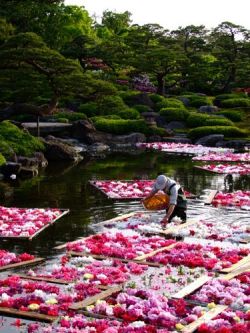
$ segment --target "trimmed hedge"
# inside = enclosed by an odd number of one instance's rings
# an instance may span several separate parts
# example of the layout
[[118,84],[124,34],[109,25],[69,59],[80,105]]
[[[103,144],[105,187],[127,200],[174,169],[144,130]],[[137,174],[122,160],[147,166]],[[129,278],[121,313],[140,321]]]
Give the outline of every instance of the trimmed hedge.
[[250,107],[250,99],[245,98],[241,98],[235,99],[237,98],[233,98],[229,99],[223,100],[221,102],[221,107],[229,108],[238,107]]
[[229,119],[216,117],[217,116],[212,116],[204,114],[196,113],[192,113],[188,116],[187,121],[187,123],[188,127],[195,128],[193,127],[210,126],[233,126],[233,123]]
[[137,132],[146,133],[148,132],[148,127],[145,122],[144,120],[137,120],[111,119],[99,118],[101,119],[97,119],[94,123],[97,130],[114,134],[125,134],[133,132]]
[[208,96],[203,96],[195,95],[191,94],[193,95],[182,95],[179,97],[187,98],[189,101],[189,106],[192,107],[199,108],[201,106],[207,105],[211,105],[211,101],[206,97]]
[[227,93],[229,94],[224,94],[218,95],[216,96],[213,102],[213,104],[219,107],[221,107],[221,102],[225,100],[232,99],[238,99],[247,98],[247,96],[243,93],[230,93],[232,94]]
[[243,116],[242,112],[238,111],[230,110],[223,110],[218,112],[217,111],[216,115],[222,115],[234,122],[240,122],[242,120]]
[[55,114],[54,113],[53,118],[57,119],[67,119],[68,121],[72,121],[83,120],[87,119],[87,117],[84,113],[76,112],[59,112]]
[[78,112],[83,113],[88,117],[92,117],[98,115],[98,107],[97,103],[93,102],[87,102],[89,103],[81,104],[79,107]]
[[0,153],[0,166],[6,163],[6,160],[4,156]]
[[135,96],[140,94],[141,93],[137,91],[133,91],[129,90],[131,91],[125,91],[119,92],[119,96],[117,97],[119,97],[128,105],[133,105],[134,97]]
[[139,119],[140,117],[140,112],[133,108],[126,108],[122,110],[119,110],[117,113],[117,114],[120,118],[125,119]]
[[136,104],[138,105],[134,105],[133,108],[137,110],[138,112],[142,113],[151,111],[151,108],[149,106],[140,104]]
[[198,139],[204,136],[206,136],[212,134],[222,134],[226,137],[246,137],[247,135],[248,134],[244,131],[236,127],[232,126],[206,126],[204,127],[198,127],[189,131],[188,135],[192,140]]
[[159,111],[163,108],[174,108],[185,109],[183,102],[177,99],[171,98],[165,98],[160,102],[156,103],[156,107],[157,111]]
[[13,151],[18,155],[31,156],[36,151],[44,151],[44,146],[40,139],[34,137],[28,133],[23,131],[13,124],[8,121],[4,121],[0,123],[0,143],[1,141],[0,149],[2,154],[6,157],[11,156]]
[[164,99],[164,97],[158,94],[154,93],[150,94],[149,95],[149,96],[151,100],[153,103],[157,103],[163,101]]
[[160,110],[160,115],[164,117],[168,122],[171,121],[185,121],[189,115],[189,113],[188,111],[184,109],[174,108],[164,108]]
[[104,116],[96,116],[89,118],[94,122],[100,119],[112,119],[114,120],[121,119],[121,117],[117,115],[108,115]]

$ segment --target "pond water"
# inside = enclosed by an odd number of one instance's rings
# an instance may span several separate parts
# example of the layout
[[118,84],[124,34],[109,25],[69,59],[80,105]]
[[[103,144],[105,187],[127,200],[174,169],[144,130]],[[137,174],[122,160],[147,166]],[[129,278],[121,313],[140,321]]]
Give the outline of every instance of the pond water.
[[[28,207],[49,207],[70,208],[70,214],[62,218],[53,226],[48,228],[31,242],[25,241],[1,241],[1,247],[18,252],[24,251],[41,256],[52,257],[56,254],[52,247],[79,237],[92,233],[91,224],[143,208],[139,201],[120,201],[108,199],[100,192],[88,184],[88,180],[101,179],[154,179],[159,172],[164,173],[180,182],[185,189],[197,195],[203,194],[203,189],[225,189],[233,185],[224,183],[224,175],[218,175],[194,168],[191,158],[171,156],[163,153],[149,152],[137,152],[133,154],[114,154],[102,159],[83,161],[78,165],[50,164],[41,176],[28,180],[0,185],[0,204],[5,206]],[[205,206],[198,200],[191,200],[188,210],[188,217],[200,214],[210,214],[225,215],[224,211]],[[234,177],[233,189],[250,189],[250,176]],[[233,212],[241,217],[242,212]]]
[[[1,248],[17,252],[26,252],[55,260],[57,255],[53,247],[71,240],[93,233],[92,224],[134,211],[143,209],[139,201],[120,201],[108,199],[100,192],[88,184],[88,180],[103,179],[154,179],[159,172],[164,173],[180,182],[185,189],[197,195],[202,195],[204,189],[221,189],[229,188],[250,190],[250,176],[234,177],[233,185],[224,182],[224,175],[218,175],[200,170],[195,168],[191,158],[170,156],[163,153],[151,152],[138,152],[134,154],[113,154],[103,159],[91,160],[85,160],[76,165],[50,163],[49,167],[40,176],[30,180],[16,181],[9,183],[0,183],[0,205],[22,207],[49,207],[70,208],[70,214],[62,218],[54,225],[48,228],[32,241],[1,241]],[[207,217],[236,219],[249,218],[249,212],[237,210],[218,209],[204,205],[200,199],[189,200],[188,217],[202,214]],[[0,332],[18,332],[19,328],[13,326],[14,319],[0,318]],[[25,326],[22,331],[26,332]]]

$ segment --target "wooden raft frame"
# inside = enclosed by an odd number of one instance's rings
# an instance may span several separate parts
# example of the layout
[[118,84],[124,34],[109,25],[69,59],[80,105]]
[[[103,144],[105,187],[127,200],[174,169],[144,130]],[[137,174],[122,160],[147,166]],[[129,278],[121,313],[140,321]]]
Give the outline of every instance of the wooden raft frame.
[[118,292],[122,290],[123,288],[123,286],[119,285],[121,286],[116,286],[108,289],[100,293],[93,296],[89,297],[84,300],[80,302],[74,303],[69,307],[69,309],[74,310],[78,310],[82,308],[84,308],[95,303],[96,301],[105,299],[113,294]]
[[222,305],[216,305],[216,307],[210,310],[203,315],[195,321],[192,323],[188,325],[181,330],[182,333],[193,333],[201,324],[206,323],[213,319],[214,318],[222,312],[226,310],[228,306]]
[[0,272],[12,269],[14,269],[27,266],[31,265],[35,265],[41,262],[45,261],[45,259],[43,258],[34,258],[36,259],[28,260],[23,262],[11,264],[4,266],[0,267]]
[[53,220],[45,225],[35,233],[33,235],[27,236],[4,236],[0,235],[0,239],[14,239],[27,240],[31,241],[34,238],[44,230],[48,227],[54,224],[62,217],[69,213],[70,210],[68,209],[58,209],[63,212],[61,214]]
[[0,313],[6,316],[22,318],[37,321],[48,322],[52,322],[58,319],[58,317],[51,316],[29,311],[24,311],[18,310],[11,308],[4,307],[0,307]]
[[231,266],[227,268],[225,268],[219,271],[222,273],[228,273],[232,272],[236,270],[242,266],[248,263],[250,263],[250,254],[248,255],[239,261],[235,264],[234,264]]
[[[222,172],[222,171],[220,172],[212,170],[209,170],[205,168],[198,166],[194,166],[195,168],[200,169],[204,171],[205,171],[217,174],[228,174],[228,172]],[[234,173],[229,173],[233,175],[233,174],[240,175],[249,175],[250,173],[250,172],[248,173],[243,173],[243,174],[240,172],[232,172]]]
[[186,286],[178,292],[173,295],[172,294],[172,298],[181,299],[185,297],[201,287],[206,283],[209,281],[213,278],[212,276],[204,275],[202,276]]
[[156,250],[150,252],[146,254],[136,257],[135,260],[140,261],[144,260],[155,255],[156,254],[160,252],[162,252],[166,250],[169,250],[173,248],[177,245],[178,242],[174,243],[165,247],[162,247]]
[[127,259],[115,257],[109,257],[101,255],[92,255],[88,253],[82,252],[77,252],[72,251],[68,252],[69,255],[78,257],[83,256],[90,256],[98,260],[108,260],[106,259],[118,260],[124,263],[128,263],[131,262],[149,266],[154,267],[161,267],[164,265],[157,263],[151,262],[139,260],[135,258],[136,259]]
[[204,204],[206,205],[210,205],[218,192],[218,190],[211,190],[211,191],[206,199],[205,198]]

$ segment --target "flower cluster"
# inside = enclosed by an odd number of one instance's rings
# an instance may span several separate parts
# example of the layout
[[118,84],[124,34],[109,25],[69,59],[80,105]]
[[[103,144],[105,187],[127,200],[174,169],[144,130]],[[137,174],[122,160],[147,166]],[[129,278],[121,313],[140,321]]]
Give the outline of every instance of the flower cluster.
[[209,270],[220,270],[224,268],[230,267],[231,265],[236,263],[249,253],[249,249],[238,249],[234,248],[230,249],[224,249],[217,246],[194,244],[190,244],[181,242],[176,244],[174,248],[160,252],[150,258],[150,260],[156,262],[164,264],[181,265],[187,266],[192,268],[197,267],[203,267]]
[[163,152],[174,153],[180,153],[196,155],[200,155],[207,154],[211,152],[220,152],[218,153],[232,151],[234,150],[232,149],[225,148],[207,147],[200,145],[187,144],[179,143],[154,142],[152,143],[138,143],[135,145],[139,148],[145,148],[163,151]]
[[0,236],[7,237],[28,237],[34,234],[46,225],[52,222],[63,213],[58,209],[41,209],[37,208],[33,209],[21,208],[12,208],[0,206],[1,225],[0,226]]
[[140,265],[136,263],[131,262],[126,264],[117,259],[109,259],[101,261],[96,260],[91,257],[76,257],[70,258],[66,256],[62,256],[60,264],[55,264],[51,266],[47,267],[40,272],[40,271],[29,270],[27,275],[47,278],[62,279],[66,281],[72,282],[76,280],[83,280],[88,283],[90,283],[94,286],[98,286],[99,284],[108,286],[109,285],[124,283],[126,281],[130,279],[131,274],[142,274],[148,267],[144,265]]
[[236,174],[245,175],[250,174],[250,164],[246,164],[242,163],[243,164],[237,164],[233,165],[229,164],[222,164],[214,165],[216,164],[205,165],[201,167],[200,168],[211,172],[225,174]]
[[35,257],[32,255],[25,253],[19,254],[21,255],[16,255],[15,253],[6,251],[7,250],[0,250],[0,267],[1,267],[12,264],[17,263],[23,262],[34,259]]
[[232,206],[243,207],[250,206],[250,191],[235,191],[237,192],[229,193],[224,193],[220,192],[216,194],[215,198],[213,199],[212,204],[217,207],[220,206]]
[[203,324],[199,327],[197,332],[200,333],[246,333],[250,332],[250,312],[246,313],[241,311],[232,311],[231,309],[223,312],[213,320],[212,320],[205,324]]
[[214,152],[204,155],[193,157],[192,160],[203,161],[209,161],[228,162],[250,162],[250,153],[233,153],[229,152],[221,153],[213,153]]
[[154,93],[158,90],[157,89],[150,81],[149,78],[146,74],[142,74],[133,78],[132,83],[134,89],[138,90],[143,92]]
[[233,308],[238,309],[244,308],[249,311],[250,307],[250,287],[248,283],[243,283],[238,279],[233,279],[229,281],[221,279],[213,279],[204,285],[198,291],[192,295],[190,295],[190,299],[195,300],[200,302],[209,303],[213,302],[219,304],[229,305]]
[[63,291],[57,286],[43,282],[34,282],[23,280],[18,276],[12,276],[8,278],[0,281],[0,307],[12,308],[23,311],[33,311],[52,316],[57,316],[60,314],[64,314],[68,309],[70,305],[74,302],[82,301],[85,297],[91,296],[100,292],[98,288],[86,283],[79,284],[75,286],[69,286],[69,291]]
[[102,255],[120,258],[129,259],[133,259],[137,257],[150,252],[159,248],[167,246],[176,242],[170,239],[168,240],[163,237],[153,236],[149,238],[141,235],[133,230],[119,231],[113,229],[111,231],[99,234],[94,235],[90,237],[75,243],[67,243],[67,249],[71,251],[82,252],[98,255]]
[[122,292],[115,296],[109,298],[104,301],[99,301],[94,305],[87,308],[92,313],[94,313],[119,318],[127,322],[142,321],[146,322],[157,327],[161,327],[170,330],[178,329],[194,321],[201,316],[203,312],[203,308],[199,307],[191,307],[186,304],[184,300],[175,300],[171,301],[163,295],[157,295],[149,290],[132,289],[128,289],[124,292]]

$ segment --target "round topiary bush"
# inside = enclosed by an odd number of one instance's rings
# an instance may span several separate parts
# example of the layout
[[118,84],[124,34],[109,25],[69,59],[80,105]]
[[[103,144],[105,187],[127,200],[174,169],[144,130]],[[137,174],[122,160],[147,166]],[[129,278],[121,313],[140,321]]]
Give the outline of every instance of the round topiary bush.
[[242,112],[234,110],[223,110],[216,113],[218,115],[222,115],[234,122],[238,122],[242,121],[243,116]]
[[193,128],[203,126],[233,126],[233,124],[229,119],[212,116],[206,114],[194,113],[190,113],[190,114],[187,119],[187,123],[188,127]]
[[198,127],[193,129],[189,131],[188,135],[191,139],[195,140],[207,135],[214,134],[222,134],[226,137],[236,137],[234,138],[241,137],[246,137],[247,133],[244,131],[236,127],[232,126],[204,126],[206,127],[201,126],[203,127]]
[[125,134],[133,132],[137,132],[146,133],[148,132],[148,127],[145,122],[144,120],[129,120],[119,119],[121,120],[107,119],[101,118],[97,120],[94,123],[97,130],[110,133],[119,135],[120,134]]
[[87,117],[84,113],[76,112],[59,112],[53,115],[53,116],[56,120],[61,119],[61,120],[64,119],[68,120],[65,122],[83,120],[87,119]]
[[250,99],[245,98],[241,98],[235,99],[237,98],[233,98],[229,99],[223,100],[221,102],[221,107],[227,108],[240,107],[250,107]]
[[117,113],[117,114],[120,118],[125,119],[139,119],[140,117],[140,112],[133,108],[126,108],[122,110],[119,110]]
[[152,102],[154,103],[158,103],[164,100],[164,97],[158,94],[154,93],[150,94],[149,95],[149,96]]
[[87,103],[79,105],[78,112],[83,113],[88,117],[91,117],[99,115],[99,112],[97,103],[93,102],[89,102]]
[[151,108],[150,107],[146,105],[138,104],[139,105],[135,105],[132,107],[138,111],[138,112],[142,113],[151,111]]
[[177,99],[171,98],[165,98],[160,102],[156,103],[156,110],[159,111],[163,108],[176,108],[185,109],[183,102]]
[[221,101],[222,101],[230,99],[248,98],[247,97],[244,93],[229,93],[225,94],[217,95],[214,100],[213,103],[216,106],[221,107]]
[[164,117],[166,121],[170,122],[171,121],[185,121],[188,116],[189,116],[189,112],[188,111],[184,109],[174,108],[164,108],[160,110],[160,115]]

